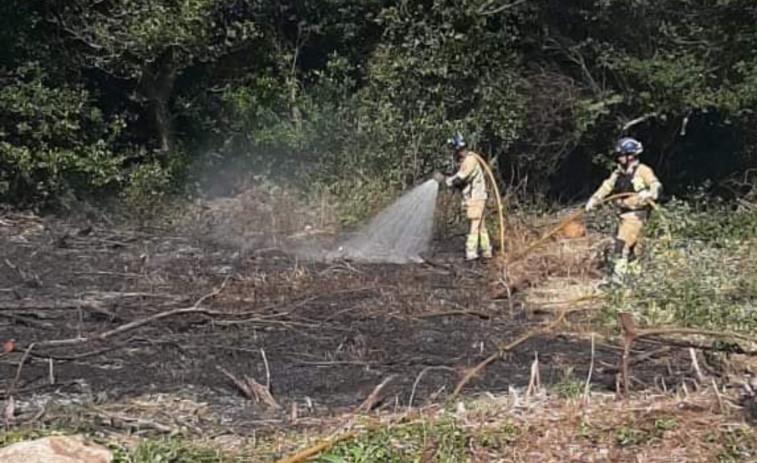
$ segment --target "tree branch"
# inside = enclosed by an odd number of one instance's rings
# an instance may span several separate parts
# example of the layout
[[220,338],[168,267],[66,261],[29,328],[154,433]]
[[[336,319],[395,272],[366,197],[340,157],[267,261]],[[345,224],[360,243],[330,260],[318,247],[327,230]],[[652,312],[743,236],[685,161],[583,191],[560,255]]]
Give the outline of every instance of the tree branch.
[[643,115],[624,124],[622,128],[622,132],[626,132],[629,129],[634,126],[642,123],[652,118],[658,117],[659,114],[657,112],[648,113]]
[[478,9],[478,14],[483,15],[483,16],[496,14],[509,9],[513,8],[522,4],[528,0],[517,0],[509,4],[505,4],[490,10],[485,10],[490,6],[492,2],[490,2]]

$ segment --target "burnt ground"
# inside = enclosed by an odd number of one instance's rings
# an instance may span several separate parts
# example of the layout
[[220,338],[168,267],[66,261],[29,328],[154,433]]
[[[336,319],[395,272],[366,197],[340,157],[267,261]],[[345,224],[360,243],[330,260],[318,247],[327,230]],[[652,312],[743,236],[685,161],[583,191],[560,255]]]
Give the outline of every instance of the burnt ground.
[[[545,322],[545,318],[530,314],[515,295],[515,302],[491,297],[487,266],[459,261],[460,241],[437,242],[432,265],[360,265],[353,263],[306,263],[273,251],[240,250],[162,229],[136,232],[9,215],[0,225],[0,342],[15,340],[16,349],[0,358],[0,399],[12,392],[19,404],[45,394],[59,398],[89,396],[95,403],[122,400],[147,394],[174,393],[205,402],[223,419],[244,426],[289,415],[292,402],[306,414],[319,415],[355,409],[386,376],[395,375],[383,393],[383,406],[407,405],[416,382],[414,404],[443,399],[457,385],[463,371],[487,357],[500,345]],[[585,379],[592,353],[589,343],[573,337],[552,335],[531,339],[470,383],[464,393],[498,392],[528,386],[531,363],[538,352],[543,385],[564,383],[566,378]],[[265,385],[267,360],[273,395],[282,408],[279,412],[244,398],[218,366],[239,377],[250,376]],[[595,390],[615,390],[618,349],[598,344],[593,378]],[[101,340],[75,341],[51,347],[49,341],[91,337],[163,311],[191,307],[208,309],[159,319]],[[688,363],[646,362],[635,367],[635,375],[651,384],[654,377],[668,377],[668,385],[678,382]],[[35,342],[22,369],[17,368],[30,344]]]

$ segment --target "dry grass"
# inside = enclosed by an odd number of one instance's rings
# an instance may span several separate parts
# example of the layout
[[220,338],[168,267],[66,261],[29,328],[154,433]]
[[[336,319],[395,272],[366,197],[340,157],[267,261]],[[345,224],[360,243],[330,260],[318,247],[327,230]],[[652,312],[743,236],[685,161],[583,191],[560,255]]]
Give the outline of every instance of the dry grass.
[[[568,237],[557,230],[571,214],[565,213],[556,218],[517,217],[510,220],[507,236],[507,247],[505,259],[491,279],[500,293],[504,287],[506,294],[525,293],[524,301],[526,306],[535,308],[564,301],[568,301],[597,294],[593,287],[599,275],[597,268],[603,252],[609,241],[607,237],[595,234],[577,237]],[[580,222],[567,222],[579,227],[583,227]]]
[[[756,461],[757,438],[737,406],[732,404],[736,397],[718,397],[711,388],[687,395],[640,395],[623,402],[608,394],[591,394],[588,399],[564,399],[540,390],[528,397],[514,390],[503,396],[487,396],[448,406],[437,405],[402,413],[377,413],[362,416],[347,427],[343,426],[349,416],[336,416],[314,422],[299,431],[273,430],[250,437],[235,436],[224,433],[191,441],[192,446],[215,450],[225,457],[221,461],[271,461],[323,442],[326,438],[349,434],[351,438],[323,448],[321,454],[330,455],[330,461],[371,461],[371,449],[382,448],[382,461],[459,461],[523,463],[530,462],[665,462]],[[128,436],[115,436],[115,442],[135,444]]]
[[518,399],[513,397],[486,399],[479,402],[477,408],[461,417],[464,428],[481,435],[501,431],[503,422],[520,429],[518,438],[506,448],[488,449],[482,444],[476,450],[480,461],[539,462],[596,461],[633,462],[697,462],[714,461],[727,450],[717,441],[720,433],[736,428],[752,430],[734,413],[719,413],[717,399],[713,393],[703,392],[684,399],[672,396],[655,396],[639,397],[627,402],[616,401],[614,397],[594,395],[587,404],[556,399]]

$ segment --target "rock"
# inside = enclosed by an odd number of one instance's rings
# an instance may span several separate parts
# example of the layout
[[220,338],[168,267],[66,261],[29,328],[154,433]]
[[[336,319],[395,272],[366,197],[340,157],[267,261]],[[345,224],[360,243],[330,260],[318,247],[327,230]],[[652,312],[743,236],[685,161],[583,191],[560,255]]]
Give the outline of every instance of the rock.
[[107,448],[86,441],[83,436],[54,436],[36,440],[17,443],[0,449],[0,462],[5,463],[110,463],[113,457],[111,452]]

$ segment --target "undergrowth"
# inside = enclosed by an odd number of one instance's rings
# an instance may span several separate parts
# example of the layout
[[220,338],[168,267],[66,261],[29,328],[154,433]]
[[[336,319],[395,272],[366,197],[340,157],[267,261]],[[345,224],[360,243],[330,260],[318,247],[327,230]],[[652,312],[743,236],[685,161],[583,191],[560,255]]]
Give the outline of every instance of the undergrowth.
[[[569,401],[562,405],[558,401],[546,407],[534,407],[525,415],[513,409],[491,408],[484,404],[470,404],[471,409],[462,416],[456,412],[443,414],[422,420],[359,432],[356,438],[342,441],[309,460],[316,463],[395,463],[416,462],[467,463],[481,461],[503,461],[522,462],[537,461],[540,456],[565,457],[583,455],[588,459],[571,461],[599,461],[590,459],[602,454],[611,459],[602,461],[637,461],[633,456],[643,452],[660,457],[676,449],[688,454],[684,461],[747,462],[757,456],[757,437],[753,429],[705,412],[693,416],[671,405],[664,411],[649,412],[646,407],[623,411],[607,411],[602,406],[585,409],[581,412]],[[108,446],[113,453],[112,463],[242,463],[273,462],[323,440],[309,433],[290,432],[260,436],[250,439],[240,438],[220,443],[195,436],[174,435],[165,437],[124,435],[107,435],[94,431],[89,438]],[[17,442],[53,435],[71,435],[81,431],[49,427],[0,433],[0,447]],[[695,441],[701,439],[695,450],[682,447],[682,440],[693,433]],[[691,460],[692,455],[698,455],[704,459]]]
[[175,438],[162,440],[145,440],[139,443],[136,448],[130,449],[120,446],[113,446],[114,458],[112,463],[235,463],[241,461],[239,457],[225,456],[220,450],[200,446]]
[[723,205],[696,205],[673,200],[651,219],[641,250],[641,274],[631,279],[629,286],[610,293],[607,305],[607,314],[614,320],[619,312],[629,312],[635,315],[638,322],[647,325],[670,325],[752,333],[757,332],[757,233],[757,215],[745,209],[730,209]]
[[[391,463],[401,463],[411,461],[417,461],[420,456],[423,461],[431,461],[443,463],[453,463],[470,461],[466,454],[468,438],[465,432],[452,422],[443,421],[436,423],[421,424],[415,426],[399,427],[392,430],[380,430],[368,434],[356,441],[346,442],[325,453],[315,461],[322,463],[370,463],[374,462]],[[498,441],[499,436],[488,435],[488,442]]]

